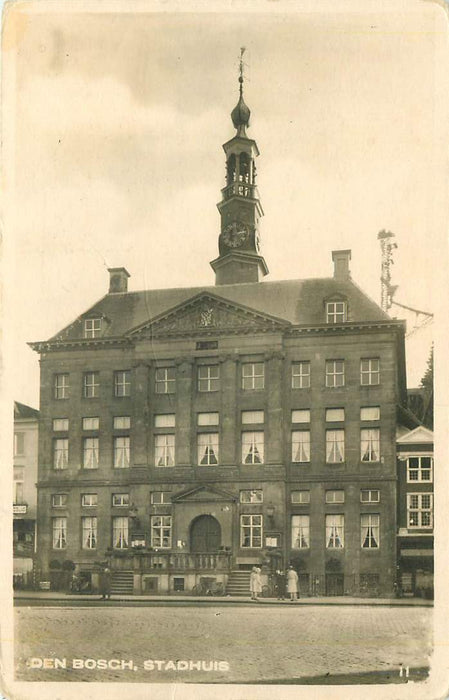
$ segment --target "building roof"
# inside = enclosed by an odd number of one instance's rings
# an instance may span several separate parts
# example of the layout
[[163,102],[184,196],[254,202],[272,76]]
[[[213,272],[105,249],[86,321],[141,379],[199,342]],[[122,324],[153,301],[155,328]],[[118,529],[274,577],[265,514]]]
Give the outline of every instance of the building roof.
[[434,438],[433,431],[421,425],[414,429],[400,436],[396,441],[398,445],[430,444],[434,445],[433,444]]
[[14,401],[14,420],[21,419],[39,419],[39,411],[29,406],[16,401]]

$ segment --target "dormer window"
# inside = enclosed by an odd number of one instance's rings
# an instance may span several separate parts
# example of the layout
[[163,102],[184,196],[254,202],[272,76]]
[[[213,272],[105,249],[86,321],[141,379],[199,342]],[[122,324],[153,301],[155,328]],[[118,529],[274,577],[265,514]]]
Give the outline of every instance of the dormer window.
[[84,338],[95,338],[101,336],[102,322],[102,318],[90,318],[84,320]]
[[333,324],[346,322],[347,318],[347,301],[328,301],[326,304],[326,321]]

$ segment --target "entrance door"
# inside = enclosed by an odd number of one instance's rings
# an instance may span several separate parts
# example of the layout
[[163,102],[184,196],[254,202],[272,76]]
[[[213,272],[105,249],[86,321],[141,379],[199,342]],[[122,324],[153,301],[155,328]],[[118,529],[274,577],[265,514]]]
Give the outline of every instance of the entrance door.
[[209,515],[202,515],[195,519],[191,525],[190,536],[190,552],[217,552],[221,542],[221,528],[219,522],[213,517]]
[[326,596],[342,596],[344,593],[344,574],[338,573],[327,573],[326,576]]

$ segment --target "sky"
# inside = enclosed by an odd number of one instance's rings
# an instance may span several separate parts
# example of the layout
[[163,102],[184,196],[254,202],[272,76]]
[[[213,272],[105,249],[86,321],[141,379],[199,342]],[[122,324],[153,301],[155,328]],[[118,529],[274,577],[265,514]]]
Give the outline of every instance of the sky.
[[[351,248],[353,280],[380,303],[380,250],[376,235],[384,228],[395,233],[397,245],[392,272],[399,303],[438,314],[447,263],[447,113],[443,96],[448,52],[445,14],[437,3],[352,3],[337,0],[333,3],[215,3],[201,6],[215,11],[180,12],[171,3],[128,4],[91,3],[87,13],[81,3],[18,3],[5,17],[2,49],[5,66],[3,79],[5,222],[4,295],[8,347],[6,364],[16,400],[38,407],[39,357],[25,343],[48,339],[108,292],[108,267],[123,266],[130,272],[129,291],[152,288],[212,285],[215,277],[208,263],[218,255],[219,215],[216,207],[224,183],[225,163],[222,144],[234,135],[230,114],[238,99],[238,55],[245,45],[245,99],[252,112],[248,135],[259,144],[258,187],[265,214],[261,227],[262,249],[272,280],[332,276],[331,250]],[[417,386],[424,372],[434,331],[433,322],[407,338],[408,385]],[[415,316],[393,306],[392,316],[407,319],[409,332],[415,324]]]

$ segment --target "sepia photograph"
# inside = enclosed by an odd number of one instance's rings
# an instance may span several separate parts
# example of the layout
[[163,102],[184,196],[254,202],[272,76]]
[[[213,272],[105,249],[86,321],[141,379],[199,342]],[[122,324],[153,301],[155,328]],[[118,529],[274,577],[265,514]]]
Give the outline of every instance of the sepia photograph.
[[2,318],[2,582],[2,695],[8,700],[87,697],[262,699],[312,697],[441,698],[449,689],[442,524],[449,505],[441,434],[447,434],[444,345],[440,322],[447,304],[448,166],[447,4],[417,1],[217,2],[212,3],[36,1],[5,3],[2,20],[3,241],[1,267]]

